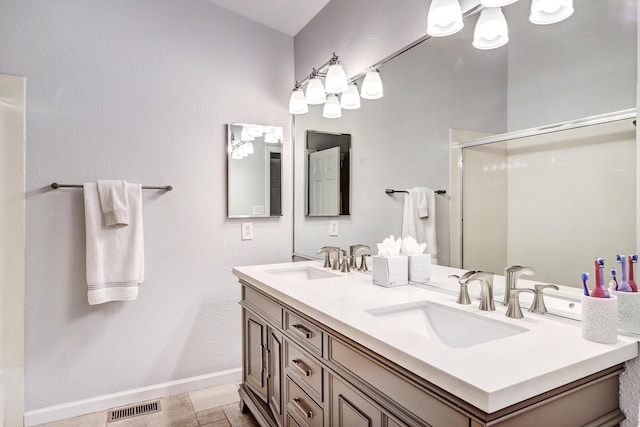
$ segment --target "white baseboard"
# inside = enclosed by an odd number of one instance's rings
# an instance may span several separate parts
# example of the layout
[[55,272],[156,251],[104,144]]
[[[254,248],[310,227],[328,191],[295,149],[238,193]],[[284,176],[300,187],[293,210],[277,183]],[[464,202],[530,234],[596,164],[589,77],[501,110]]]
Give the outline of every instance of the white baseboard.
[[27,427],[107,410],[113,408],[132,404],[144,401],[193,391],[205,388],[241,381],[242,372],[241,368],[228,370],[164,383],[146,387],[120,392],[43,408],[26,412],[24,416],[24,426]]

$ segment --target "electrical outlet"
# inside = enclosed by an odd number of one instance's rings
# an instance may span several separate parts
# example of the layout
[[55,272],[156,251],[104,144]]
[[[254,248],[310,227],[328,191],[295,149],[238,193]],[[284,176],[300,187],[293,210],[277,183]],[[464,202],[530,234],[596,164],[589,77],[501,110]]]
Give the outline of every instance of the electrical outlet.
[[331,220],[329,224],[329,236],[338,236],[339,224],[337,220]]
[[253,228],[252,223],[241,223],[242,240],[251,240],[253,237]]
[[265,213],[265,206],[263,205],[253,205],[252,208],[252,214],[257,215],[264,215]]

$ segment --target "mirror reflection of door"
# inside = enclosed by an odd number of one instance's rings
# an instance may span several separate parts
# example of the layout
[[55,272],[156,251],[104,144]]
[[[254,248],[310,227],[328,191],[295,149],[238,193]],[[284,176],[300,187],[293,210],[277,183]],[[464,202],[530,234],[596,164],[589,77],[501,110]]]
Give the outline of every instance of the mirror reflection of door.
[[309,216],[335,215],[339,215],[340,187],[340,147],[334,147],[332,148],[316,152],[309,154]]

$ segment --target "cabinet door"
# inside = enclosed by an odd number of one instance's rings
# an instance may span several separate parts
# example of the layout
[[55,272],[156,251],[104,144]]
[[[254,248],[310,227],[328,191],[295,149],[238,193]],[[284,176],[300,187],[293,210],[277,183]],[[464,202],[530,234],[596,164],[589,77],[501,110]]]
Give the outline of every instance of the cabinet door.
[[382,427],[383,423],[383,413],[364,397],[346,385],[335,377],[331,375],[331,425],[335,427]]
[[244,352],[243,356],[244,380],[255,392],[255,393],[267,403],[267,383],[266,379],[267,369],[265,361],[266,345],[266,324],[258,317],[244,309]]
[[279,424],[282,425],[284,419],[283,406],[283,389],[282,385],[283,379],[283,360],[282,356],[283,350],[283,335],[279,332],[268,326],[267,327],[267,332],[268,372],[268,402],[271,409]]

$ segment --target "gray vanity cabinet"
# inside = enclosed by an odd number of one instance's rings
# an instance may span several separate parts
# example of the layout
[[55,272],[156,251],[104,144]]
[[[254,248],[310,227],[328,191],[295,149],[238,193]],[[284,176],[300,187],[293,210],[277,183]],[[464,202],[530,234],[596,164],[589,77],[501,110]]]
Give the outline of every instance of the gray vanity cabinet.
[[267,401],[267,368],[265,363],[266,343],[266,325],[263,320],[249,311],[245,310],[243,314],[244,322],[244,346],[243,371],[243,380],[262,400]]
[[261,426],[282,427],[393,427],[420,426],[446,427],[527,426],[614,426],[626,418],[619,408],[618,394],[619,376],[623,369],[622,365],[617,365],[492,413],[486,413],[456,396],[456,390],[445,390],[422,378],[288,305],[271,297],[241,279],[243,316],[243,382],[239,390],[243,410],[250,410]]

